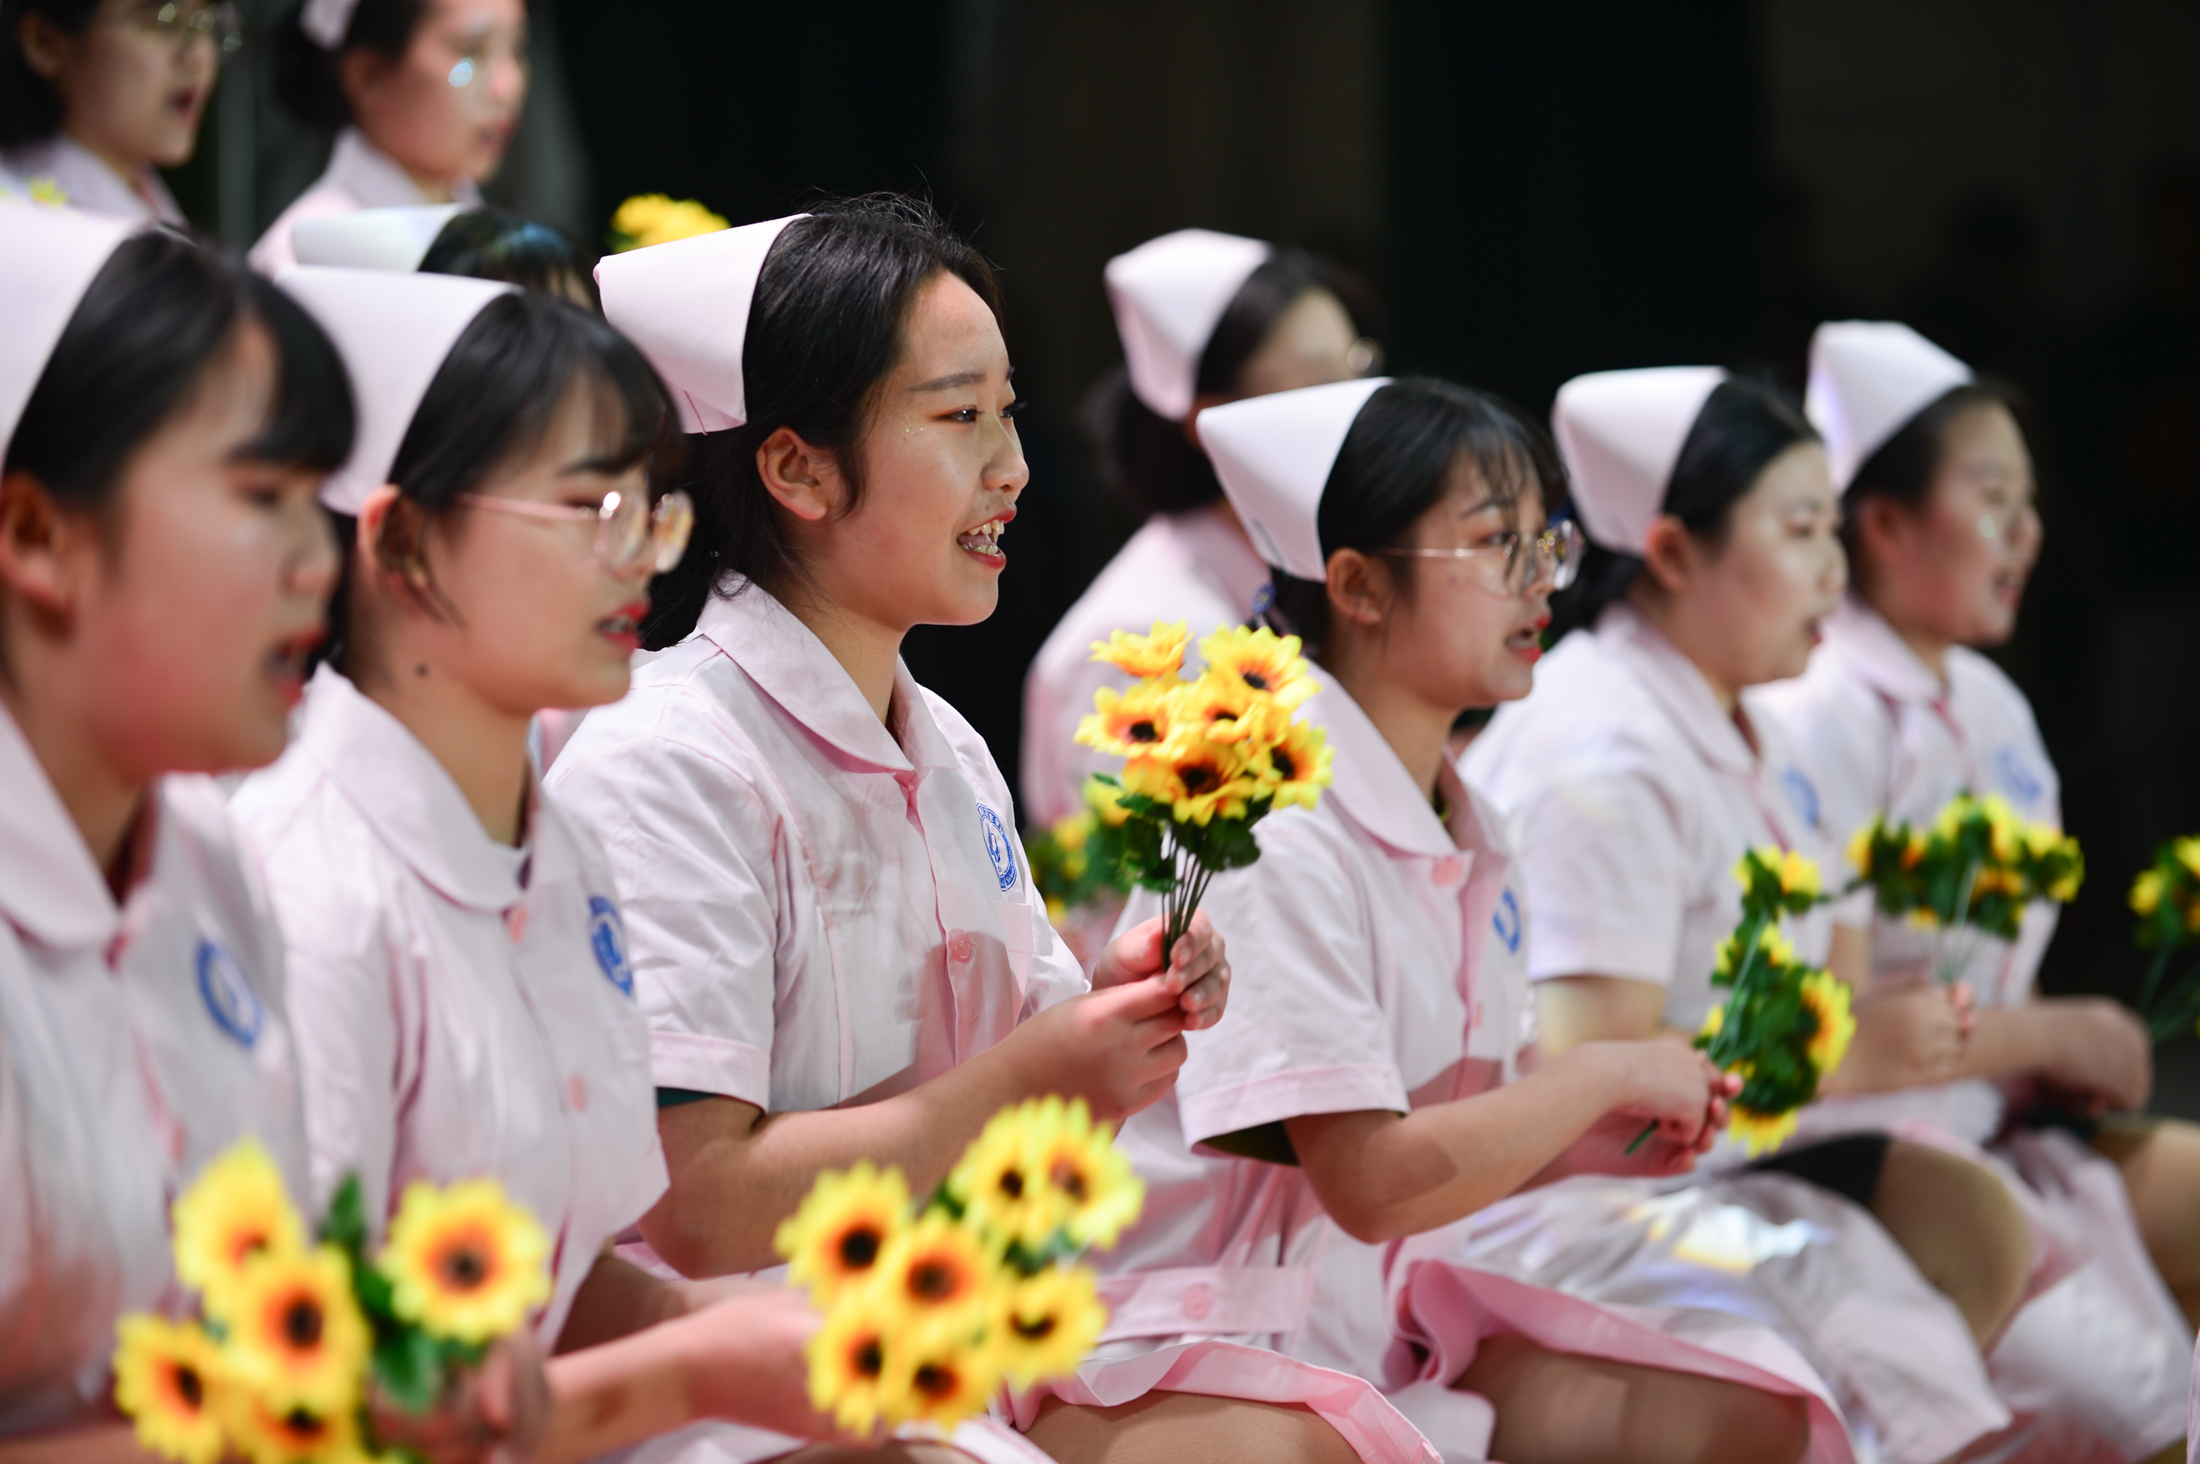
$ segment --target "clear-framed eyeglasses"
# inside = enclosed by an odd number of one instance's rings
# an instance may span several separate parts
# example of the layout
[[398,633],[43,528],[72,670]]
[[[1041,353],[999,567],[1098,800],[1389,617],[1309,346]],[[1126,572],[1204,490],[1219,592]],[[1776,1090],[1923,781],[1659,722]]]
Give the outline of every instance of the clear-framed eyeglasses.
[[670,491],[651,505],[645,495],[614,490],[606,494],[599,507],[548,504],[476,493],[460,494],[461,501],[473,507],[539,519],[595,523],[594,552],[600,563],[613,574],[624,573],[647,553],[653,573],[662,574],[676,566],[684,555],[695,522],[692,501],[683,491]]
[[1517,593],[1545,583],[1552,592],[1566,589],[1579,574],[1585,542],[1579,527],[1572,519],[1559,519],[1548,524],[1542,532],[1531,537],[1515,531],[1505,531],[1491,544],[1457,549],[1393,548],[1375,551],[1383,556],[1438,559],[1503,558],[1505,588]]
[[196,40],[204,39],[213,43],[224,56],[235,55],[243,46],[243,36],[239,11],[234,3],[180,3],[176,0],[145,0],[128,8],[128,21],[146,33],[170,42],[180,50]]

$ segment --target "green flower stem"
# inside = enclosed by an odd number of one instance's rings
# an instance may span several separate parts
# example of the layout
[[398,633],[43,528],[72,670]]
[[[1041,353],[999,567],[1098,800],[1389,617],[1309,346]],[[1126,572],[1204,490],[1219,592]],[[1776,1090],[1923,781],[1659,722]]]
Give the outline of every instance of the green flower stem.
[[[1745,995],[1748,981],[1757,964],[1763,933],[1774,912],[1759,910],[1750,920],[1741,964],[1734,976],[1728,1010],[1737,1020],[1722,1022],[1720,1030],[1706,1049],[1706,1055],[1722,1071],[1744,1054],[1736,1050],[1743,1042],[1738,1033],[1742,1024],[1739,1019],[1746,1004]],[[1624,1151],[1624,1157],[1632,1157],[1656,1131],[1657,1122],[1653,1119]]]

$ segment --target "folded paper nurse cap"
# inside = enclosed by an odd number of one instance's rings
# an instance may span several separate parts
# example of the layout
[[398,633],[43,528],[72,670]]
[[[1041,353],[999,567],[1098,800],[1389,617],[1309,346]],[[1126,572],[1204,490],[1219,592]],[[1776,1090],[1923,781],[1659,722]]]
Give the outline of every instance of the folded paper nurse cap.
[[768,252],[782,231],[802,214],[645,247],[605,257],[595,270],[604,315],[642,350],[671,390],[684,431],[707,433],[739,427],[748,420],[742,355],[756,286]]
[[91,284],[117,247],[142,225],[136,221],[101,218],[43,204],[0,201],[0,319],[6,322],[0,333],[0,461],[63,332]]
[[293,248],[298,264],[376,269],[404,272],[416,270],[446,222],[464,208],[459,203],[368,209],[328,217],[299,220],[293,227]]
[[323,50],[336,51],[341,47],[359,0],[305,0],[300,17],[301,30]]
[[276,280],[329,334],[347,368],[354,394],[357,428],[352,456],[321,487],[320,500],[334,512],[356,516],[370,492],[387,482],[403,439],[431,382],[461,334],[486,305],[514,289],[510,285],[461,277],[299,265],[284,269]]
[[1200,229],[1186,229],[1156,238],[1108,261],[1103,273],[1118,328],[1132,390],[1144,405],[1167,420],[1182,421],[1192,409],[1200,360],[1231,299],[1274,250],[1262,241]]
[[1572,379],[1559,389],[1553,409],[1553,433],[1569,474],[1572,496],[1588,536],[1608,550],[1637,555],[1643,553],[1650,524],[1661,510],[1681,449],[1705,402],[1727,373],[1712,367],[1664,367],[1592,373]]
[[1834,486],[1844,493],[1863,464],[1917,414],[1948,391],[1975,380],[1969,367],[1907,326],[1891,322],[1844,321],[1822,323],[1812,336],[1805,413],[1825,440]]
[[1299,579],[1319,581],[1326,577],[1326,559],[1319,538],[1318,514],[1323,492],[1347,434],[1365,404],[1391,378],[1363,378],[1249,398],[1201,411],[1195,427],[1230,503],[1265,563]]

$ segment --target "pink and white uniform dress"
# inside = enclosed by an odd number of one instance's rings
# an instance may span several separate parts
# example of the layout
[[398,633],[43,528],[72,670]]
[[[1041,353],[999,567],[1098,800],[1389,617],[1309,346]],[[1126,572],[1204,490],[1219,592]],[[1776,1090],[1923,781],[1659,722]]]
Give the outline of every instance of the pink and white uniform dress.
[[[2185,1426],[2192,1335],[2146,1253],[2118,1169],[2064,1129],[2005,1128],[2005,1093],[1994,1081],[1973,1078],[1941,1086],[1826,1100],[1804,1113],[1806,1135],[1875,1130],[1959,1141],[1968,1153],[1983,1147],[1998,1159],[2033,1220],[2067,1254],[2058,1267],[2071,1272],[2028,1302],[1987,1359],[2000,1395],[2026,1425],[2029,1459],[2144,1458],[2177,1440]],[[1943,683],[1873,609],[1852,595],[1830,619],[1805,676],[1763,689],[1760,703],[1798,748],[1821,795],[1825,824],[1842,840],[1875,815],[1923,826],[1958,792],[2002,796],[2023,818],[2060,826],[2059,780],[2023,693],[1986,657],[1963,647],[1950,648]],[[2027,910],[2016,942],[1978,941],[1963,972],[1984,1008],[2026,1004],[2059,911],[2042,901]],[[1932,937],[1875,913],[1872,935],[1875,980],[1927,979],[1939,964]]]
[[[1480,1337],[1519,1330],[1552,1348],[1702,1373],[1808,1399],[1823,1460],[1849,1459],[1831,1397],[1805,1360],[1768,1328],[1744,1317],[1611,1304],[1460,1265],[1478,1230],[1473,1217],[1394,1245],[1364,1244],[1334,1225],[1298,1167],[1224,1155],[1206,1142],[1251,1131],[1275,1148],[1283,1121],[1302,1114],[1409,1109],[1471,1096],[1508,1083],[1533,1056],[1537,1026],[1526,974],[1527,913],[1518,871],[1497,815],[1446,766],[1438,778],[1449,821],[1439,819],[1374,724],[1333,682],[1304,706],[1335,748],[1335,781],[1315,811],[1286,810],[1260,824],[1261,861],[1215,882],[1204,907],[1230,942],[1235,986],[1228,1014],[1211,1032],[1196,1033],[1174,1097],[1133,1120],[1123,1140],[1150,1188],[1145,1216],[1104,1264],[1114,1315],[1104,1347],[1079,1381],[1096,1398],[1117,1403],[1139,1381],[1198,1373],[1204,1390],[1267,1397],[1286,1371],[1260,1348],[1379,1386],[1282,1395],[1320,1411],[1367,1458],[1484,1459],[1494,1419],[1487,1401],[1449,1386],[1472,1361]],[[1426,1436],[1405,1440],[1377,1403],[1384,1393]],[[1627,1203],[1651,1198],[1635,1185]]]
[[544,1346],[554,1346],[579,1288],[604,1248],[658,1200],[668,1182],[657,1134],[646,1025],[636,1002],[612,870],[595,840],[546,797],[532,797],[525,853],[493,843],[449,773],[404,725],[326,665],[311,680],[291,746],[277,763],[245,780],[232,808],[263,868],[288,949],[292,1014],[302,1057],[314,1193],[323,1205],[348,1173],[359,1175],[370,1223],[379,1234],[410,1184],[496,1177],[552,1236],[554,1295],[534,1321]]
[[1112,771],[1114,761],[1074,741],[1079,721],[1094,710],[1094,694],[1103,687],[1126,690],[1133,679],[1113,666],[1091,660],[1091,647],[1119,629],[1145,634],[1155,622],[1186,622],[1192,639],[1184,675],[1197,676],[1200,664],[1196,641],[1219,627],[1247,624],[1257,596],[1270,582],[1270,571],[1219,503],[1181,513],[1154,515],[1130,538],[1050,633],[1025,676],[1021,787],[1024,815],[1035,826],[1045,826],[1083,807],[1082,790],[1091,773]]
[[140,1309],[180,1314],[188,1298],[172,1275],[168,1206],[203,1166],[243,1135],[256,1136],[279,1165],[301,1207],[309,1196],[295,1050],[285,1010],[281,942],[263,893],[239,854],[220,790],[209,778],[171,775],[156,782],[126,858],[134,874],[120,904],[12,717],[0,711],[0,997],[0,1439],[112,1419],[110,1364],[119,1316]]
[[[252,267],[271,277],[297,261],[291,235],[295,225],[304,220],[333,217],[367,209],[420,206],[435,203],[402,166],[367,139],[356,127],[347,127],[338,134],[328,164],[318,179],[279,215],[248,253]],[[483,199],[472,180],[463,180],[454,188],[452,200],[467,208],[479,206]]]
[[0,150],[0,197],[12,192],[26,195],[35,185],[50,184],[68,207],[90,214],[160,223],[187,229],[188,221],[156,170],[149,167],[135,180],[125,177],[65,130],[43,140]]
[[[1713,1003],[1714,948],[1741,916],[1731,869],[1745,848],[1772,845],[1805,851],[1830,873],[1837,859],[1818,789],[1778,730],[1745,692],[1742,719],[1727,713],[1693,664],[1627,604],[1607,608],[1594,630],[1571,633],[1539,667],[1533,694],[1502,709],[1464,755],[1463,774],[1511,820],[1530,910],[1529,980],[1590,973],[1666,987],[1665,1026],[1695,1031]],[[1959,1312],[1927,1283],[1873,1216],[1848,1199],[1785,1174],[1738,1170],[1740,1150],[1724,1142],[1691,1177],[1657,1183],[1579,1178],[1513,1197],[1479,1214],[1461,1255],[1476,1271],[1597,1301],[1655,1309],[1684,1334],[1711,1315],[1755,1319],[1775,1329],[1821,1378],[1849,1431],[1844,1443],[1813,1427],[1813,1457],[1930,1464],[2010,1424]],[[1859,901],[1790,923],[1798,953],[1816,963],[1827,958],[1835,918],[1862,920]]]
[[[879,1101],[935,1076],[999,1041],[1027,1016],[1088,989],[1082,972],[1055,935],[1024,868],[1008,788],[978,735],[954,710],[899,669],[887,726],[815,635],[761,587],[738,581],[738,593],[709,600],[695,635],[641,665],[626,699],[588,714],[558,759],[549,781],[552,796],[603,843],[623,893],[636,993],[646,1017],[656,1085],[739,1099],[774,1114]],[[759,1461],[790,1452],[803,1442],[730,1425],[703,1425],[641,1447],[636,1461]],[[958,1448],[1003,1463],[1042,1457],[1004,1424],[983,1418],[955,1432]]]

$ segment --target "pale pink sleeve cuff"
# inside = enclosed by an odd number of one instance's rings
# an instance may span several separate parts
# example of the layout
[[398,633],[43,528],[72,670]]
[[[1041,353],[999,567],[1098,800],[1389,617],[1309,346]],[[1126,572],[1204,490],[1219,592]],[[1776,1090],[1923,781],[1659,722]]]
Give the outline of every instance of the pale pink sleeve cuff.
[[747,1043],[690,1033],[653,1030],[650,1035],[652,1079],[655,1087],[681,1089],[733,1098],[768,1110],[770,1089],[770,1066],[768,1054]]
[[1532,926],[1529,941],[1528,974],[1531,981],[1582,975],[1593,975],[1641,981],[1663,986],[1674,980],[1674,953],[1670,941],[1623,932],[1589,929],[1571,931],[1545,922]]
[[1409,1112],[1410,1106],[1399,1071],[1387,1063],[1302,1069],[1265,1076],[1228,1087],[1197,1093],[1178,1092],[1180,1119],[1186,1144],[1197,1144],[1211,1138],[1302,1115],[1368,1111]]

